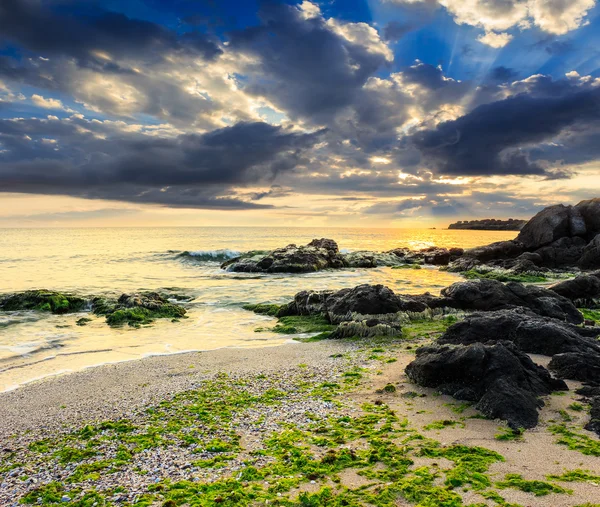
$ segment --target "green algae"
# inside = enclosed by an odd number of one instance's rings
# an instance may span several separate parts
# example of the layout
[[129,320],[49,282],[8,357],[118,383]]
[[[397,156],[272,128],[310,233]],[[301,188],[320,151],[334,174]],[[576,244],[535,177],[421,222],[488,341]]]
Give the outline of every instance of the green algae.
[[58,292],[41,289],[21,292],[7,295],[0,298],[0,310],[5,311],[10,311],[33,310],[61,314],[79,312],[85,309],[88,303],[84,298],[70,294],[65,294]]
[[434,421],[423,428],[426,430],[439,430],[451,427],[457,426],[464,427],[464,423],[459,421],[449,420],[445,419],[445,420]]
[[520,474],[507,474],[504,480],[496,483],[499,488],[504,489],[511,488],[520,490],[528,493],[532,493],[536,496],[544,496],[551,493],[564,494],[571,494],[572,491],[548,482],[537,480],[525,480]]
[[595,310],[584,308],[579,308],[579,310],[582,314],[584,318],[584,319],[589,320],[600,323],[600,310]]
[[563,445],[567,446],[570,450],[574,450],[580,452],[585,455],[600,456],[600,441],[591,438],[584,434],[571,430],[564,424],[558,424],[550,427],[549,430],[552,434],[559,436],[557,443]]
[[280,311],[283,306],[275,304],[266,304],[248,304],[243,306],[242,308],[249,311],[262,315],[266,315],[276,317]]
[[567,471],[560,475],[548,475],[546,479],[550,480],[564,482],[591,482],[600,483],[600,476],[592,474],[591,472],[587,470],[576,469],[574,470]]
[[496,280],[502,282],[540,283],[548,281],[548,277],[541,275],[527,274],[507,273],[496,271],[480,271],[476,269],[472,269],[461,273],[466,279],[487,279]]
[[519,441],[523,440],[523,434],[525,430],[523,428],[515,429],[517,430],[507,427],[501,427],[499,432],[493,437],[497,440],[502,441]]
[[392,269],[407,269],[418,270],[422,269],[422,266],[419,264],[400,264],[402,265],[392,266]]

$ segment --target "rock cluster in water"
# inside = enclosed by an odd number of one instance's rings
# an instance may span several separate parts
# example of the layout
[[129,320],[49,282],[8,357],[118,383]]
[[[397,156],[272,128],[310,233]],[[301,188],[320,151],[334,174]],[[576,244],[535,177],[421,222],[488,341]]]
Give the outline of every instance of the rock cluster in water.
[[[107,323],[111,326],[119,326],[126,324],[135,327],[151,323],[157,318],[179,319],[185,317],[186,311],[181,305],[172,302],[165,296],[155,292],[143,292],[131,294],[123,294],[117,299],[102,296],[84,297],[42,289],[4,295],[0,299],[0,311],[15,311],[30,310],[62,314],[75,313],[87,311],[99,316],[105,316]],[[83,316],[75,322],[80,326],[86,325],[92,320]]]
[[406,264],[418,264],[447,265],[453,260],[458,259],[465,250],[457,248],[450,249],[433,247],[415,251],[405,248],[399,248],[386,252],[359,251],[347,253],[341,253],[336,242],[331,239],[322,238],[311,241],[308,245],[300,246],[293,244],[267,252],[250,252],[241,256],[228,260],[221,265],[222,269],[234,272],[259,273],[306,273],[329,269],[352,268],[372,268],[380,266],[396,266]]

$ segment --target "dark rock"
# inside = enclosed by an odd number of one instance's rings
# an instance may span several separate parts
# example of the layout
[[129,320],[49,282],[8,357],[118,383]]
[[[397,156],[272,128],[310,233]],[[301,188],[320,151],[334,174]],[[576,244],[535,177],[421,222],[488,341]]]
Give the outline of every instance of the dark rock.
[[400,297],[388,288],[382,285],[371,285],[365,284],[352,288],[342,289],[338,291],[303,291],[296,294],[293,301],[282,311],[287,315],[308,315],[325,314],[333,324],[353,320],[363,320],[355,316],[389,315],[399,312],[421,312],[429,308],[424,300],[435,299],[431,296],[426,295],[419,297]]
[[600,333],[600,329],[593,330],[585,329],[575,325],[553,319],[543,318],[527,309],[521,308],[482,313],[477,313],[466,316],[464,320],[450,326],[438,340],[439,344],[458,344],[467,345],[475,343],[495,343],[503,341],[511,341],[520,351],[551,356],[556,354],[568,352],[580,352],[590,356],[597,355],[600,359],[600,343],[595,339]]
[[600,272],[586,274],[578,276],[572,279],[566,280],[553,285],[549,289],[556,293],[573,301],[576,306],[590,308],[597,306],[600,301]]
[[460,400],[476,402],[475,407],[489,417],[504,419],[514,429],[534,427],[538,421],[538,409],[544,404],[538,397],[559,390],[569,390],[562,380],[553,379],[545,368],[537,365],[525,354],[519,351],[509,341],[489,346],[478,343],[473,345],[453,347],[425,347],[418,349],[416,359],[406,367],[406,373],[412,381],[422,386],[435,388]]
[[548,245],[538,249],[534,252],[542,259],[536,264],[551,268],[557,268],[572,267],[577,265],[584,251],[587,242],[582,237],[565,237],[557,240]]
[[590,421],[586,424],[585,429],[595,432],[600,437],[600,396],[597,396],[591,400]]
[[486,279],[481,279],[455,283],[441,291],[443,298],[438,304],[465,310],[491,311],[515,307],[525,307],[540,315],[579,324],[583,322],[583,317],[571,301],[549,290],[540,287],[513,282],[505,284],[494,280]]
[[582,215],[577,208],[560,204],[548,207],[536,214],[521,230],[516,240],[524,245],[526,249],[536,249],[549,244],[563,237],[585,236],[587,232],[586,224]]
[[494,243],[484,246],[474,248],[465,251],[464,256],[483,262],[491,261],[489,260],[515,258],[524,252],[524,246],[520,242],[512,240],[510,241],[503,241]]
[[600,355],[596,354],[588,354],[580,352],[568,352],[554,355],[549,363],[548,368],[561,378],[565,378],[587,382],[600,382]]
[[586,385],[579,388],[574,392],[579,395],[587,398],[591,398],[596,396],[600,396],[600,385]]
[[424,255],[424,261],[426,264],[437,265],[448,265],[450,261],[451,257],[450,250],[443,248],[431,248],[423,251]]
[[238,272],[294,273],[306,273],[331,268],[335,269],[345,267],[344,259],[340,253],[336,242],[330,239],[315,239],[305,246],[297,246],[293,244],[269,252],[265,255],[259,255],[252,257],[239,257],[223,263],[221,267],[229,271]]
[[587,230],[587,239],[590,240],[600,233],[600,198],[595,198],[582,201],[575,206],[583,218],[585,222]]
[[599,234],[583,249],[581,257],[579,261],[579,266],[583,269],[596,269],[600,268],[600,234]]

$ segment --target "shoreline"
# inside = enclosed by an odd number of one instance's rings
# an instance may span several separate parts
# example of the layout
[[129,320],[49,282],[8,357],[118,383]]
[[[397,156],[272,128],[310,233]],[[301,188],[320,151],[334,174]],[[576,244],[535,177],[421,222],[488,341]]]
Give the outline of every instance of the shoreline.
[[[319,428],[312,438],[310,427],[340,418],[359,425],[334,447],[339,452],[355,448],[358,454],[370,441],[403,442],[407,434],[417,447],[402,447],[402,453],[409,452],[412,465],[406,470],[409,478],[424,471],[442,477],[462,471],[458,463],[440,455],[433,459],[421,456],[417,446],[437,442],[431,449],[474,449],[495,456],[485,468],[490,485],[485,487],[508,503],[498,504],[481,495],[482,491],[469,482],[460,488],[448,489],[439,481],[423,488],[427,495],[458,495],[462,502],[447,505],[525,505],[529,507],[592,505],[600,492],[600,486],[594,482],[551,482],[556,489],[540,497],[513,487],[497,486],[507,474],[520,474],[526,481],[547,481],[547,475],[582,469],[596,471],[598,459],[560,445],[549,428],[568,411],[571,422],[563,423],[579,430],[587,414],[568,410],[577,397],[572,390],[581,384],[569,381],[569,393],[545,397],[546,405],[540,412],[540,424],[515,441],[500,441],[496,435],[506,427],[502,422],[482,419],[476,410],[451,398],[410,383],[402,370],[414,357],[414,349],[430,339],[398,340],[377,340],[363,339],[288,343],[278,346],[259,348],[223,348],[209,351],[156,356],[98,367],[34,383],[0,394],[0,437],[6,444],[0,455],[11,460],[23,459],[36,442],[68,446],[61,451],[39,454],[31,466],[17,469],[13,478],[8,471],[0,492],[0,504],[14,506],[22,495],[37,491],[46,484],[64,484],[64,495],[103,494],[107,505],[137,505],[157,484],[198,484],[197,488],[223,488],[246,470],[266,470],[279,455],[261,457],[269,436],[301,431],[300,443],[325,460],[333,448],[314,446],[310,439],[323,438]],[[236,434],[239,449],[222,462],[220,452],[198,452],[183,446],[154,444],[130,458],[131,464],[119,465],[120,469],[85,477],[78,490],[72,482],[71,475],[95,464],[95,456],[70,465],[62,465],[52,457],[69,449],[86,449],[85,440],[77,444],[81,432],[103,421],[129,421],[142,429],[158,423],[148,415],[159,407],[171,407],[159,420],[178,421],[189,397],[211,396],[211,412],[218,413],[216,402],[229,399],[229,389],[239,389],[239,396],[262,396],[271,392],[286,393],[276,402],[251,402],[247,409],[232,401],[231,421],[201,430],[225,440]],[[296,501],[299,495],[321,495],[327,487],[339,494],[360,497],[372,491],[384,491],[389,480],[382,469],[387,457],[364,476],[363,465],[347,467],[312,479],[301,473],[290,488],[276,476],[266,480],[270,491],[283,491],[284,497]],[[169,491],[161,489],[151,495],[154,503],[141,505],[163,505]],[[340,392],[322,400],[322,386],[340,384]],[[365,432],[365,441],[351,437],[353,431]],[[382,421],[361,426],[364,417]],[[533,356],[534,361],[544,364],[549,358]],[[399,505],[412,505],[416,497],[411,497]],[[371,504],[364,499],[355,505]],[[113,492],[116,485],[125,492]]]
[[[228,345],[220,347],[207,349],[193,349],[180,351],[161,353],[159,352],[151,353],[135,358],[104,362],[95,364],[87,365],[75,370],[61,370],[28,380],[5,389],[0,390],[0,397],[4,394],[17,390],[29,385],[65,376],[79,373],[91,369],[131,362],[142,361],[156,357],[171,356],[202,353],[210,352],[225,349],[251,349],[256,348],[260,349],[264,348],[279,347],[291,343],[300,343],[293,338],[289,338],[284,342],[271,345],[262,343],[255,346],[248,346]],[[57,356],[51,356],[40,360],[35,363],[30,363],[25,365],[13,366],[0,371],[0,373],[14,369],[26,367],[54,359]],[[95,351],[74,352],[70,355],[75,355],[88,354]]]

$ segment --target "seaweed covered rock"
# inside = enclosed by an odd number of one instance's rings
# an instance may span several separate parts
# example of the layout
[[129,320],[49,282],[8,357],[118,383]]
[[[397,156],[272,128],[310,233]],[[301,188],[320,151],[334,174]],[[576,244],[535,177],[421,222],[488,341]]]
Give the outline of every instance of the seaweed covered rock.
[[549,287],[549,289],[558,294],[571,300],[578,307],[592,308],[600,305],[600,272],[580,275],[572,279],[564,280]]
[[512,429],[535,427],[538,422],[538,409],[544,405],[539,397],[558,390],[569,390],[563,380],[553,379],[546,369],[537,365],[525,354],[521,352],[509,341],[492,345],[486,345],[479,343],[467,346],[423,347],[417,350],[417,358],[406,367],[406,374],[414,382],[420,385],[437,389],[460,400],[475,402],[475,407],[488,417],[506,420]]
[[37,290],[32,290],[0,296],[0,310],[5,311],[32,310],[50,312],[56,314],[61,314],[79,312],[85,309],[88,304],[87,300],[78,296],[42,289]]
[[576,380],[584,382],[600,382],[600,354],[588,353],[584,351],[567,352],[554,355],[549,363],[548,367],[557,377]]
[[544,288],[513,282],[504,284],[496,280],[482,279],[455,283],[441,291],[443,298],[435,304],[466,310],[490,311],[515,307],[525,307],[540,315],[578,324],[583,322],[583,317],[570,300]]
[[136,327],[142,325],[151,323],[156,319],[161,318],[176,319],[183,318],[187,311],[180,305],[171,303],[167,298],[155,292],[142,292],[144,293],[122,294],[115,303],[103,298],[95,298],[92,303],[92,311],[98,315],[105,315],[107,323],[111,326],[119,326],[125,324]]
[[285,247],[268,252],[266,255],[260,254],[250,257],[243,256],[232,259],[222,264],[221,267],[229,271],[238,272],[292,273],[304,273],[317,271],[329,268],[340,268],[345,267],[344,259],[339,251],[337,243],[333,240],[324,238],[312,240],[307,246],[298,246],[291,244]]
[[358,268],[371,268],[383,266],[396,266],[399,262],[398,258],[394,253],[363,251],[356,251],[342,255],[345,267]]
[[331,334],[330,338],[334,339],[354,337],[358,337],[365,338],[379,336],[398,336],[402,334],[402,328],[399,322],[387,321],[383,319],[371,318],[369,319],[345,321],[340,323]]
[[496,343],[504,341],[511,341],[520,351],[551,356],[562,353],[570,352],[581,353],[590,357],[597,356],[600,361],[600,343],[596,338],[600,333],[600,328],[584,328],[554,319],[543,318],[524,308],[517,308],[483,313],[477,313],[466,316],[464,320],[450,326],[438,340],[440,344],[468,345],[475,343]]

